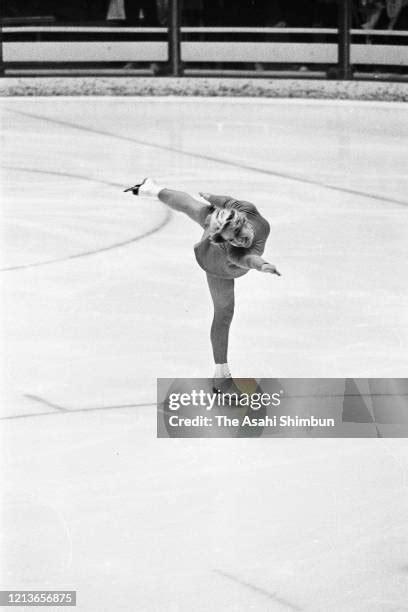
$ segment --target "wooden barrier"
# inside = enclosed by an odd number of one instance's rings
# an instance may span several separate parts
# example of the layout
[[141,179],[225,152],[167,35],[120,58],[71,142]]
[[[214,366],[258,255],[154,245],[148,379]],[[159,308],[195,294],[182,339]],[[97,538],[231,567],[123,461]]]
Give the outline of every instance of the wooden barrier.
[[[157,28],[61,26],[20,26],[4,27],[2,33],[1,56],[6,75],[8,70],[25,67],[43,69],[45,65],[56,65],[60,72],[65,64],[81,66],[92,63],[96,72],[110,64],[119,63],[147,64],[156,62],[164,64],[171,62],[173,73],[175,63],[187,69],[193,64],[197,69],[201,63],[211,71],[211,64],[226,65],[270,64],[284,68],[293,64],[308,65],[333,66],[339,62],[338,29],[321,28],[181,28],[180,55],[178,61],[174,62],[174,48],[169,43],[169,34],[167,28]],[[384,66],[400,69],[408,66],[408,31],[351,30],[350,60],[352,65],[367,66]]]

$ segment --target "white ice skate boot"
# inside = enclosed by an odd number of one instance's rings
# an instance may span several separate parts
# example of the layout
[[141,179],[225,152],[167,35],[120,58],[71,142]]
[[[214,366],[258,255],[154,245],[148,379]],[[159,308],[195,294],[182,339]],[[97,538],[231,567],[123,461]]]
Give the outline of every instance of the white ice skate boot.
[[124,190],[124,192],[131,192],[135,195],[146,197],[157,197],[158,193],[164,188],[157,184],[153,179],[149,178],[145,178],[142,182],[135,185]]

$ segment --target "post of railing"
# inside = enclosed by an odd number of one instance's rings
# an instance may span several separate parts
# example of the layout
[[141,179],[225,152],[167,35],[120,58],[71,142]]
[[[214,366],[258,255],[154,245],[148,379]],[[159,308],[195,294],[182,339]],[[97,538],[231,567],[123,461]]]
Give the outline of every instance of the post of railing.
[[350,60],[351,38],[352,12],[352,0],[338,0],[338,78],[345,80],[352,79],[352,73]]
[[181,4],[182,0],[169,0],[169,56],[170,74],[173,76],[179,76],[182,74],[181,59],[181,43],[180,39],[181,15]]

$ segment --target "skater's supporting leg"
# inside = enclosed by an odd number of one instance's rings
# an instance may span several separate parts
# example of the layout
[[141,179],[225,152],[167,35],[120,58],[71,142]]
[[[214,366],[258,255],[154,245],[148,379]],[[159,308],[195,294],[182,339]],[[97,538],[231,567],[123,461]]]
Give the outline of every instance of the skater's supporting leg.
[[[224,369],[223,376],[230,375],[224,370],[228,370],[227,361],[229,331],[234,312],[234,279],[223,279],[207,274],[207,279],[214,306],[214,315],[211,328],[211,340],[215,364],[224,364]],[[222,377],[218,374],[217,377]]]
[[196,200],[191,196],[184,192],[164,188],[159,191],[158,198],[164,203],[174,210],[187,214],[190,218],[198,223],[203,227],[206,218],[211,211],[211,206]]

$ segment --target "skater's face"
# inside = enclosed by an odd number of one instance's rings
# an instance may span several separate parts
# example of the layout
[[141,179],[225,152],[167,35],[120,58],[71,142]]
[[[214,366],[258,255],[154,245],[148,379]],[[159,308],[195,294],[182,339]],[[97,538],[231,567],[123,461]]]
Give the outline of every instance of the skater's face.
[[221,233],[221,235],[225,242],[227,242],[234,246],[244,248],[248,248],[252,245],[254,234],[252,227],[247,221],[243,226],[238,232],[234,232],[233,230],[228,228]]
[[244,248],[249,248],[253,242],[254,238],[254,230],[243,213],[224,209],[217,209],[212,215],[210,221],[210,228],[211,240],[216,243],[220,243],[227,242],[234,246]]

